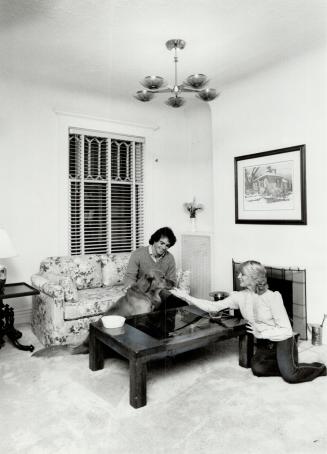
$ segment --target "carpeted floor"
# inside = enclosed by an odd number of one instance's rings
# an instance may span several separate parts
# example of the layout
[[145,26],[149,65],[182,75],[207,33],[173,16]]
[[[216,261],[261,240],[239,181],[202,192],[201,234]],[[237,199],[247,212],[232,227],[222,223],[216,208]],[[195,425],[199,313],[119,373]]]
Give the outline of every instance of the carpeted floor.
[[[175,454],[210,453],[235,454],[285,454],[327,453],[327,377],[318,378],[313,382],[290,386],[279,377],[259,378],[253,376],[250,370],[238,367],[237,341],[229,340],[209,349],[205,349],[179,356],[173,361],[152,363],[148,369],[147,406],[136,410],[129,405],[129,385],[128,362],[119,358],[107,359],[103,371],[91,372],[88,367],[88,355],[78,356],[65,355],[49,358],[31,357],[31,353],[17,350],[8,341],[0,352],[0,452],[6,454],[20,453],[37,454],[119,454]],[[300,361],[327,361],[327,346],[313,346],[308,342],[301,342],[300,347]],[[38,351],[42,347],[27,325],[19,327],[23,333],[22,343],[33,343]]]

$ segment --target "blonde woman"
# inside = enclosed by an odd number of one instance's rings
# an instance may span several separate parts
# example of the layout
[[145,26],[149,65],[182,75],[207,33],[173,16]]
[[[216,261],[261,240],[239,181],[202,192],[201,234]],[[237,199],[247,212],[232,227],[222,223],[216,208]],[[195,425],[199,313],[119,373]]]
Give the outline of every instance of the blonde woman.
[[247,331],[257,337],[257,348],[251,363],[252,373],[257,376],[281,376],[287,383],[299,383],[314,380],[317,376],[326,376],[326,365],[319,363],[298,363],[298,355],[297,346],[293,336],[292,328],[286,311],[280,293],[269,290],[267,284],[266,271],[263,265],[256,261],[250,260],[241,264],[238,278],[244,290],[232,292],[230,296],[221,301],[211,301],[194,298],[177,290],[171,291],[174,295],[208,312],[218,311],[229,308],[234,309],[240,309],[243,318],[247,320]]

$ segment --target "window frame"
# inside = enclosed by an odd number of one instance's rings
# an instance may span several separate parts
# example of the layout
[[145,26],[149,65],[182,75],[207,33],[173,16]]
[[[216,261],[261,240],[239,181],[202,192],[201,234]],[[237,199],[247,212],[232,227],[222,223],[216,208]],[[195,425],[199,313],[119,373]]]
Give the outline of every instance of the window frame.
[[[145,183],[145,137],[136,135],[112,133],[86,128],[68,127],[68,161],[67,165],[68,179],[68,249],[70,255],[112,253],[129,252],[135,249],[142,244],[144,240],[145,222],[144,210],[145,200],[145,193],[144,189]],[[106,251],[95,251],[85,250],[85,237],[83,229],[85,225],[84,213],[85,207],[83,194],[85,193],[85,189],[84,146],[85,136],[100,138],[104,138],[107,142],[107,155],[106,159],[107,163],[106,189],[107,204],[106,214],[107,220],[107,232]],[[76,248],[72,250],[71,215],[71,184],[72,180],[69,175],[70,151],[70,138],[72,134],[81,135],[81,150],[80,160],[81,168],[80,185],[81,197],[80,210],[82,218],[81,223],[81,243],[80,250],[76,253]],[[112,191],[113,187],[116,183],[131,186],[131,191],[130,198],[131,202],[130,227],[130,231],[121,229],[121,235],[131,236],[131,241],[130,246],[122,246],[121,251],[118,246],[113,244],[113,233],[114,228],[112,218]],[[113,141],[118,141],[129,142],[131,147],[130,154],[131,152],[131,182],[120,182],[111,179],[111,171],[113,159]],[[136,164],[141,168],[142,181],[137,181],[137,171]],[[141,146],[140,162],[136,162],[137,145]],[[137,193],[142,195],[139,200],[136,200],[136,186],[142,189]],[[136,232],[136,223],[141,226]],[[138,209],[139,217],[135,214]]]

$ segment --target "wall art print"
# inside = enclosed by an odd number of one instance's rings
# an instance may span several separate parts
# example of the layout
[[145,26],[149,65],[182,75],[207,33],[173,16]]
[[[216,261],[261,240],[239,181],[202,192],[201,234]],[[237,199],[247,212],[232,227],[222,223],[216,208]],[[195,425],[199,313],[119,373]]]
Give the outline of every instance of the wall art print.
[[305,163],[305,144],[291,147],[248,155],[236,157],[234,159],[235,183],[235,223],[270,224],[307,224],[306,207],[306,186]]

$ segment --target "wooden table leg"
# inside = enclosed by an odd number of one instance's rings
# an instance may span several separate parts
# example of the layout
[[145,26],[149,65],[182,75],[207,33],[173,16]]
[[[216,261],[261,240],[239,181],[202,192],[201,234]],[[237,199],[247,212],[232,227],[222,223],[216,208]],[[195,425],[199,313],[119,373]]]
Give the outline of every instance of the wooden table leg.
[[14,323],[14,309],[7,304],[3,305],[3,300],[4,299],[0,298],[0,349],[4,342],[3,336],[4,338],[5,334],[11,341],[15,347],[21,350],[28,351],[34,351],[34,345],[28,345],[28,346],[20,344],[18,340],[22,337],[22,333],[16,329],[15,330]]
[[96,338],[95,330],[93,326],[91,325],[90,325],[89,348],[89,368],[93,371],[103,369],[104,365],[104,344]]
[[254,348],[254,342],[253,335],[251,334],[246,334],[239,336],[239,366],[247,368],[251,367],[251,360],[253,356]]
[[146,392],[147,370],[147,363],[138,359],[130,359],[129,363],[130,369],[130,405],[135,408],[139,408],[146,405]]

